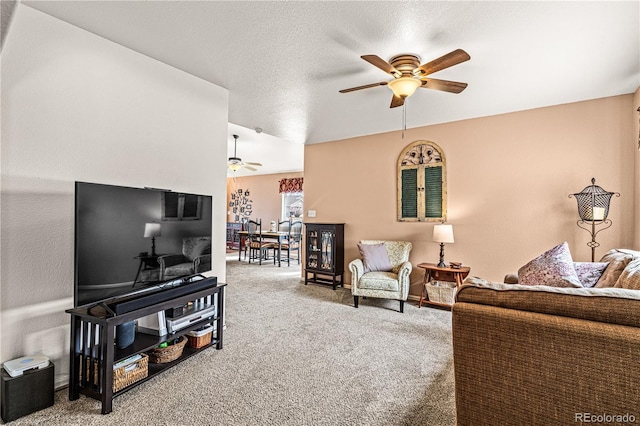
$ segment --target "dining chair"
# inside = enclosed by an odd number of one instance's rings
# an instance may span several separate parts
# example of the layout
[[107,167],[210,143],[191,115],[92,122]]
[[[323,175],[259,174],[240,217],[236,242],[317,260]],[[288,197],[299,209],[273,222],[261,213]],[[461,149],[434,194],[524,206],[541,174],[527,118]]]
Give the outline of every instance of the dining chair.
[[[297,259],[299,265],[300,263],[300,249],[302,232],[302,228],[303,224],[302,221],[292,221],[289,226],[287,240],[281,244],[281,260],[287,260],[287,266],[290,266],[290,261],[293,259]],[[291,252],[294,251],[297,253],[296,258],[291,258]],[[286,252],[286,257],[282,257],[282,254]]]
[[[248,245],[248,236],[243,235],[239,235],[239,247],[241,247],[243,252],[244,257],[245,261],[247,259]],[[242,218],[241,221],[241,230],[244,231],[248,231],[248,223],[249,219],[247,218]]]
[[[257,260],[261,266],[263,259],[267,259],[267,254],[269,249],[275,249],[275,245],[271,242],[266,242],[263,240],[262,231],[261,218],[256,221],[252,220],[247,220],[247,230],[248,234],[246,243],[249,247],[249,264],[253,260]],[[275,255],[274,257],[274,264],[275,262]]]
[[[284,232],[288,233],[291,227],[292,218],[290,217],[286,219],[278,222],[277,229],[278,232]],[[281,262],[283,260],[282,255],[282,253],[283,245],[286,244],[287,240],[282,240],[280,243],[280,251],[276,252],[278,249],[277,244],[274,248],[274,258],[276,255]]]
[[277,230],[281,232],[288,232],[290,228],[291,224],[291,220],[290,218],[283,221],[279,221]]

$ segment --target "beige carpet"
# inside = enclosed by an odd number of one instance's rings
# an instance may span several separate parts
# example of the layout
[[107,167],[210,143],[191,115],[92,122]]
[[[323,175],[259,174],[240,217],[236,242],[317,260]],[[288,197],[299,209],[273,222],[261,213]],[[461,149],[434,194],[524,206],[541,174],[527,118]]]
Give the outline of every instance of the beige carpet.
[[282,267],[239,264],[236,254],[228,254],[227,309],[224,349],[220,351],[211,348],[116,398],[110,415],[100,415],[100,403],[84,396],[70,403],[66,389],[57,392],[54,406],[15,421],[13,425],[339,425],[455,425],[450,312],[431,308],[419,308],[413,303],[405,304],[405,314],[398,313],[399,302],[362,298],[359,309],[353,308],[350,290],[300,283],[300,266]]

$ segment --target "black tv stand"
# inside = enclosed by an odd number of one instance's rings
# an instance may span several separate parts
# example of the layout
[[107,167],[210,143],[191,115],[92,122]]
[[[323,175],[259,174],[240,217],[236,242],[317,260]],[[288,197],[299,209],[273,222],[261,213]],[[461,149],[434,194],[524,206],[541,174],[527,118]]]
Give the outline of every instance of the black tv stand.
[[[109,307],[107,303],[103,302],[100,302],[92,304],[87,308],[87,312],[91,314],[96,316],[103,317],[116,316],[116,313]],[[95,312],[96,308],[101,308],[103,312],[97,313]]]
[[[224,291],[226,284],[217,283],[217,285],[165,300],[120,314],[110,315],[106,310],[96,309],[96,303],[66,310],[71,316],[71,340],[70,361],[69,400],[78,400],[80,393],[102,402],[102,415],[112,412],[112,399],[121,394],[195,354],[212,346],[219,350],[223,348]],[[133,344],[123,349],[117,349],[114,343],[115,331],[116,326],[162,311],[194,301],[211,297],[211,303],[217,303],[215,315],[197,321],[170,335],[159,336],[137,333]],[[113,392],[113,365],[132,356],[153,349],[165,341],[174,339],[206,325],[214,325],[212,342],[200,348],[185,347],[181,357],[174,361],[164,364],[149,363],[148,376],[117,392]]]

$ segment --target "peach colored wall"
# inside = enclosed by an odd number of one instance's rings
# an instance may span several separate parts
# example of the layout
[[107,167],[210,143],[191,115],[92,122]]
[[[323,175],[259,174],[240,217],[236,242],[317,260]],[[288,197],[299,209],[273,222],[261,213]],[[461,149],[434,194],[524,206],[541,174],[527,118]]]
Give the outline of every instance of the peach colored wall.
[[[249,190],[250,194],[248,198],[252,200],[252,210],[251,219],[262,219],[263,228],[268,228],[270,221],[274,220],[278,221],[281,214],[281,208],[282,198],[279,192],[279,181],[284,178],[304,177],[302,172],[261,175],[232,178],[227,178],[227,208],[230,212],[229,203],[231,201],[230,194],[238,189]],[[236,215],[227,216],[229,221],[234,221]]]
[[[633,243],[634,203],[634,157],[637,143],[630,143],[633,127],[628,112],[632,107],[633,95],[620,96],[430,126],[407,130],[403,139],[400,131],[305,146],[305,211],[316,209],[317,217],[307,221],[322,222],[345,222],[345,266],[358,255],[356,243],[361,239],[391,239],[412,241],[413,249],[410,259],[413,264],[411,295],[420,294],[422,273],[414,267],[421,262],[438,261],[439,245],[431,241],[433,224],[426,222],[410,223],[396,221],[396,162],[401,151],[412,142],[420,139],[432,141],[442,147],[446,155],[448,187],[448,222],[454,226],[455,243],[446,246],[445,259],[459,261],[471,267],[471,274],[490,280],[498,281],[544,251],[563,241],[568,241],[575,261],[590,261],[591,252],[587,245],[588,233],[576,227],[577,203],[568,194],[579,192],[595,177],[598,184],[607,190],[623,194],[612,201],[609,217],[614,226],[597,236],[602,246],[596,253],[597,259],[612,247],[629,247]],[[346,282],[350,284],[350,273],[346,272]]]

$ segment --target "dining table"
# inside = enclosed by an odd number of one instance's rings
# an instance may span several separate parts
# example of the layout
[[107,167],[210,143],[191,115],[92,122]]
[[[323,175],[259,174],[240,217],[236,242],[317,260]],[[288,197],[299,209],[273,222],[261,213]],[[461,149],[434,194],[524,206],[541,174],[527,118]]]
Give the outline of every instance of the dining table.
[[[281,258],[280,254],[281,252],[282,242],[288,239],[289,232],[285,231],[278,231],[262,230],[260,234],[263,240],[275,241],[278,244],[277,249],[277,261],[279,268],[281,265]],[[250,233],[246,230],[236,232],[239,236],[238,252],[239,252],[238,256],[239,262],[241,259],[241,255],[244,247],[245,241]],[[258,234],[257,232],[254,234]]]

